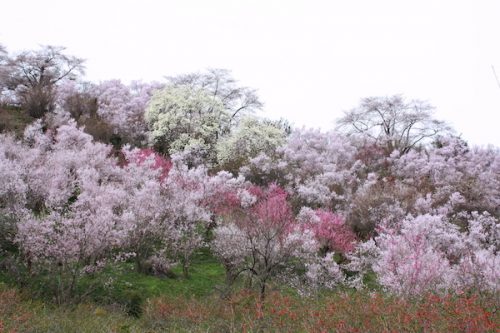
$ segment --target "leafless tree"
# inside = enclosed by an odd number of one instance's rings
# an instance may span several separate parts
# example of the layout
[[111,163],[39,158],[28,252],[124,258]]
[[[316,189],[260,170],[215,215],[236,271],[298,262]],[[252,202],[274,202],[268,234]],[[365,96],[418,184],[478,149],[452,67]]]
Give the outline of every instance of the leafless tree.
[[419,100],[413,100],[407,101],[401,94],[388,97],[370,97],[362,99],[359,106],[345,113],[343,117],[338,120],[338,128],[350,135],[356,136],[373,141],[385,147],[389,153],[396,149],[402,153],[406,153],[419,144],[423,143],[433,137],[440,133],[451,130],[449,126],[442,121],[437,120],[433,118],[433,113],[434,109],[429,103]]
[[6,68],[8,58],[8,54],[6,49],[1,43],[0,45],[0,93],[2,92],[3,88],[3,87],[7,73],[7,66]]
[[493,74],[496,80],[496,82],[499,88],[500,88],[500,81],[498,77],[495,69],[493,65],[491,66],[492,68]]
[[6,58],[7,56],[7,51],[5,47],[1,44],[0,45],[0,63],[1,65]]
[[65,48],[53,46],[43,46],[40,50],[32,51],[25,51],[20,53],[16,56],[8,58],[3,70],[4,74],[1,79],[5,89],[13,93],[18,103],[34,117],[42,117],[45,113],[53,110],[54,106],[56,85],[63,79],[72,79],[76,78],[77,74],[83,74],[84,70],[82,59],[64,54]]

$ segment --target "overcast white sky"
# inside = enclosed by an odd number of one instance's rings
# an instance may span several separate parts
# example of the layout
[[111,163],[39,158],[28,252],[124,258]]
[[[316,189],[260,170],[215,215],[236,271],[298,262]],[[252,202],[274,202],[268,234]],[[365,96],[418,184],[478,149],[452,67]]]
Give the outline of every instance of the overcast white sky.
[[500,0],[418,0],[364,0],[339,1],[301,0],[244,0],[99,0],[74,1],[66,0],[0,0],[0,41],[10,52],[36,48],[41,44],[66,46],[69,53],[87,59],[87,78],[94,81],[118,78],[127,81],[135,79],[160,80],[165,76],[201,70],[210,67],[230,69],[241,84],[257,88],[265,106],[263,116],[287,118],[297,126],[331,128],[342,112],[357,105],[361,97],[390,95],[402,92],[407,97],[429,100],[437,108],[435,117],[448,121],[469,142],[482,145],[490,143],[500,146],[500,91],[492,71],[492,64],[500,77]]

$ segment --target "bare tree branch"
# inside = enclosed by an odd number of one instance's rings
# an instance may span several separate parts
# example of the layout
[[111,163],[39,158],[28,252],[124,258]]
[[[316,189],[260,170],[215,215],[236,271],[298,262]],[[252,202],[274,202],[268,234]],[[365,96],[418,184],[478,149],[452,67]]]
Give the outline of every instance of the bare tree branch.
[[449,128],[444,122],[438,121],[432,118],[432,112],[434,108],[426,102],[418,100],[407,101],[399,95],[388,97],[371,97],[362,99],[360,106],[345,113],[344,117],[338,120],[338,128],[343,130],[350,135],[354,135],[366,138],[385,147],[389,153],[396,149],[403,153],[407,152],[426,139],[431,138],[441,132],[449,130]]
[[491,65],[492,70],[498,86],[500,89],[500,81],[498,77],[495,69],[493,65]]

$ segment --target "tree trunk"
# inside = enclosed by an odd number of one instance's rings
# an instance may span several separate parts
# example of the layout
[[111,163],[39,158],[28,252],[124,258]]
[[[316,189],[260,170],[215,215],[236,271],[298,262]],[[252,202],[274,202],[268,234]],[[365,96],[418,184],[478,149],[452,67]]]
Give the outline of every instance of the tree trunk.
[[265,282],[261,282],[260,291],[260,302],[262,303],[262,307],[264,307],[265,294],[266,288],[266,282],[264,281]]

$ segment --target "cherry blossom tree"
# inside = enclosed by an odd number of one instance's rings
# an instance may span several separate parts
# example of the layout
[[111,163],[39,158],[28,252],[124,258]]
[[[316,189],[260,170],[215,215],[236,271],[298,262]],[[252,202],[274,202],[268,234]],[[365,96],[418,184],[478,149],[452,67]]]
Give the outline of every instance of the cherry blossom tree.
[[86,81],[78,80],[66,80],[61,80],[59,87],[58,85],[57,94],[56,105],[63,110],[69,113],[74,120],[78,123],[85,118],[89,118],[96,115],[97,111],[97,97],[94,91],[96,89],[95,84]]
[[168,200],[164,201],[164,208],[168,218],[169,227],[167,237],[168,250],[173,259],[179,261],[183,269],[184,278],[189,276],[189,269],[194,251],[204,246],[205,242],[203,237],[204,233],[211,220],[211,213],[203,203],[207,195],[205,185],[208,180],[207,170],[203,167],[193,168],[189,169],[186,165],[179,165],[174,162],[174,166],[165,182],[165,189],[168,194]]
[[113,131],[123,143],[132,143],[138,145],[146,143],[147,137],[146,135],[147,129],[146,123],[144,118],[147,106],[155,92],[164,86],[157,82],[145,83],[138,81],[133,81],[130,85],[126,85],[118,80],[110,80],[102,82],[94,88],[93,94],[96,96],[98,109],[97,113],[106,123],[110,125]]
[[153,271],[158,274],[168,273],[157,268],[149,261],[154,257],[161,258],[166,245],[165,233],[167,234],[168,225],[163,212],[163,207],[165,198],[161,183],[168,174],[169,169],[163,169],[161,161],[154,153],[137,149],[123,150],[127,160],[122,170],[125,176],[124,187],[128,194],[125,204],[125,209],[123,213],[123,222],[126,227],[127,233],[123,245],[126,252],[133,255],[137,271],[143,273],[149,273]]
[[27,194],[28,187],[25,181],[26,173],[25,162],[28,156],[26,151],[19,142],[16,142],[12,136],[0,135],[0,182],[2,185],[0,189],[0,255],[4,257],[8,257],[10,253],[15,252],[16,248],[14,241],[16,233],[17,222],[26,214]]
[[90,82],[69,80],[63,80],[57,90],[57,94],[56,109],[53,113],[66,113],[75,120],[78,126],[83,128],[85,132],[91,135],[97,141],[104,143],[114,143],[115,145],[121,141],[120,137],[115,132],[117,131],[104,119],[98,113],[98,100],[96,92],[96,85]]
[[235,179],[227,172],[222,172],[213,176],[209,176],[206,167],[188,168],[175,154],[173,162],[168,161],[149,149],[134,150],[126,152],[128,162],[125,168],[128,179],[127,185],[130,201],[127,206],[126,214],[130,232],[127,241],[130,251],[136,254],[137,267],[140,271],[145,272],[154,267],[148,267],[152,258],[156,260],[162,258],[172,263],[181,263],[184,277],[188,277],[192,258],[195,251],[206,246],[207,232],[211,227],[213,220],[213,212],[220,212],[227,203],[225,194],[236,192],[243,182],[243,178]]
[[359,273],[350,278],[349,284],[356,287],[362,287],[363,276],[371,270],[376,273],[378,281],[387,291],[404,296],[417,296],[429,292],[462,292],[471,290],[497,293],[499,289],[498,281],[500,274],[497,267],[500,260],[498,252],[498,237],[500,230],[498,220],[488,215],[474,213],[469,217],[468,230],[462,231],[443,216],[426,214],[414,217],[409,216],[400,223],[399,230],[387,229],[383,231],[374,239],[359,244],[354,252],[347,256],[350,261],[343,266],[346,270]]
[[400,233],[384,233],[376,239],[380,250],[380,257],[374,265],[374,270],[380,283],[391,291],[400,294],[418,295],[428,291],[447,291],[454,279],[454,272],[443,248],[445,245],[455,246],[455,242],[459,242],[458,231],[451,225],[446,223],[438,216],[423,215],[416,218],[404,221]]
[[467,230],[463,238],[463,244],[458,265],[456,269],[457,275],[456,287],[465,290],[485,291],[494,293],[500,291],[500,272],[499,268],[500,262],[500,220],[487,213],[481,213],[473,212],[466,215],[467,223]]
[[73,298],[78,278],[87,271],[100,267],[121,245],[127,231],[121,221],[127,194],[119,183],[120,171],[114,159],[109,158],[110,148],[102,144],[94,143],[91,137],[72,125],[60,126],[55,133],[42,133],[35,129],[27,129],[26,138],[32,145],[28,155],[30,172],[26,174],[27,191],[28,197],[27,203],[28,213],[18,221],[15,240],[19,247],[22,258],[31,274],[42,274],[53,278],[48,283],[59,303]]
[[367,175],[363,173],[364,164],[356,159],[356,148],[347,138],[332,132],[324,133],[317,130],[295,130],[287,139],[286,144],[279,148],[272,154],[261,154],[251,160],[247,166],[242,167],[241,172],[250,180],[259,184],[276,182],[285,188],[288,193],[292,195],[294,210],[298,212],[302,206],[321,207],[340,212],[346,209],[350,198],[355,189],[362,184]]
[[6,87],[6,82],[8,75],[8,69],[6,65],[7,63],[8,57],[8,53],[5,47],[1,44],[0,45],[0,104],[6,104],[6,99],[4,95],[4,90]]
[[66,55],[63,47],[49,46],[44,46],[40,50],[24,51],[13,57],[8,58],[6,66],[6,73],[0,77],[5,88],[13,93],[19,104],[30,113],[33,117],[40,118],[46,113],[53,110],[56,96],[56,87],[60,81],[66,78],[74,78],[79,74],[83,74],[84,69],[83,64],[83,60],[73,56]]
[[351,135],[360,136],[384,146],[389,153],[396,149],[403,154],[408,152],[419,144],[425,143],[426,140],[444,132],[449,131],[449,127],[443,122],[433,118],[433,107],[426,102],[418,100],[407,101],[402,95],[395,95],[388,97],[370,97],[362,99],[360,106],[345,113],[343,117],[338,120],[338,124],[339,128],[344,130]]

